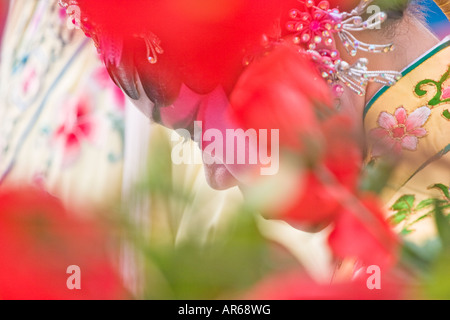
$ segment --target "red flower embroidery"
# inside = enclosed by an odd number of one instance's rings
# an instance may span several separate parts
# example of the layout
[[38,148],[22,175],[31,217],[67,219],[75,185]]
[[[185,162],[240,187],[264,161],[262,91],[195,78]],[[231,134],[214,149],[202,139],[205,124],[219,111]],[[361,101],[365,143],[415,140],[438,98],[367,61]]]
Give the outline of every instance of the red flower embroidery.
[[371,130],[369,134],[374,144],[372,154],[374,157],[379,156],[387,152],[392,151],[396,153],[400,153],[404,149],[413,151],[417,150],[418,143],[418,139],[423,137],[427,134],[427,130],[422,127],[428,119],[432,111],[428,107],[424,106],[417,109],[408,116],[407,112],[404,107],[397,108],[394,114],[383,112],[379,115],[378,122],[379,128]]

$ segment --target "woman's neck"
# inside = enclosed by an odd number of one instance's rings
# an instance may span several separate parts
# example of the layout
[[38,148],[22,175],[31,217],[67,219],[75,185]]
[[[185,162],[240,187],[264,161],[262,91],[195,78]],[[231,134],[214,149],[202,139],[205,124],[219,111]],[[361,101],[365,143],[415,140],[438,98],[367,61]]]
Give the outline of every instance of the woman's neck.
[[[369,58],[369,70],[390,70],[401,71],[434,46],[439,43],[438,38],[418,19],[410,15],[406,15],[404,19],[396,25],[391,36],[383,36],[387,33],[378,30],[367,35],[373,39],[367,39],[368,42],[379,42],[384,40],[388,43],[393,43],[395,47],[394,51],[383,54],[371,54]],[[383,85],[376,83],[369,83],[366,91],[365,102],[366,104]]]
[[[370,53],[364,52],[360,53],[354,57],[350,56],[340,42],[336,42],[337,48],[341,53],[342,59],[352,64],[356,62],[358,58],[365,57],[369,60],[368,70],[388,70],[401,71],[430,49],[440,42],[425,26],[421,21],[409,13],[405,13],[405,17],[401,21],[393,22],[385,22],[392,24],[384,26],[387,29],[375,30],[370,30],[361,32],[356,35],[358,39],[364,42],[374,44],[388,44],[393,43],[395,47],[394,51],[387,53]],[[355,129],[359,132],[363,132],[363,124],[361,120],[363,117],[363,111],[366,104],[383,85],[375,82],[370,82],[367,87],[365,96],[360,97],[347,88],[341,98],[341,111],[345,114],[350,115],[354,120]]]

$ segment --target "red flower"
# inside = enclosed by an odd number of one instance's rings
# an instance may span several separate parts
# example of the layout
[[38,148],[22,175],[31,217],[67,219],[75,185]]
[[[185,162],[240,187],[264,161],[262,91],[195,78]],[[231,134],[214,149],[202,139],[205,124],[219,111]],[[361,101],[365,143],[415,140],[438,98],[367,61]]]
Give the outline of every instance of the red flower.
[[[120,59],[118,68],[112,65],[106,56],[106,62],[113,77],[128,94],[134,98],[138,98],[130,86],[136,70],[149,98],[159,106],[172,104],[176,99],[182,84],[201,94],[209,93],[218,86],[222,86],[229,92],[243,67],[244,50],[258,45],[263,34],[272,30],[273,22],[279,17],[280,0],[260,0],[256,3],[252,0],[220,0],[216,1],[196,0],[177,0],[157,1],[135,0],[131,1],[111,0],[77,0],[82,16],[89,18],[82,28],[88,33],[94,31],[93,37],[104,49],[108,48],[114,54],[114,62]],[[150,33],[156,35],[164,52],[158,55],[158,62],[152,65],[148,61],[148,50],[141,36]],[[118,52],[118,46],[124,44],[122,52]]]
[[[242,75],[231,96],[231,115],[237,124],[245,129],[278,129],[280,133],[280,145],[298,153],[301,158],[297,160],[304,166],[312,167],[311,171],[294,178],[297,182],[283,204],[274,210],[266,210],[265,216],[283,219],[300,228],[310,230],[323,227],[331,222],[340,209],[340,200],[328,190],[328,184],[334,184],[333,188],[344,188],[352,193],[356,190],[362,161],[361,151],[354,137],[351,123],[347,118],[335,115],[330,107],[331,97],[329,89],[317,74],[313,65],[296,50],[289,46],[281,46],[274,50],[271,54],[250,66]],[[323,169],[327,171],[321,176],[316,175]]]
[[[58,200],[40,190],[27,188],[3,191],[0,194],[0,299],[114,299],[125,298],[125,293],[115,270],[112,265],[107,247],[108,243],[105,234],[105,230],[92,221],[86,221],[75,218],[75,213],[65,209]],[[74,265],[78,266],[81,272],[80,277],[81,289],[69,290],[67,285],[68,279],[74,272],[67,268]]]
[[374,197],[364,197],[361,202],[361,207],[352,208],[344,207],[336,218],[333,230],[329,236],[328,242],[335,256],[342,259],[349,258],[357,259],[363,264],[367,266],[376,265],[383,269],[391,267],[396,263],[399,246],[398,239],[384,218],[380,203]]
[[298,176],[294,189],[284,203],[272,212],[265,212],[268,216],[280,218],[301,229],[311,231],[322,228],[332,222],[342,208],[342,200],[337,194],[342,190],[351,194],[356,192],[358,184],[362,162],[362,154],[353,136],[350,123],[346,117],[334,116],[320,124],[320,133],[323,138],[320,145],[321,153],[307,152],[305,156],[311,158],[311,162],[314,169]]
[[255,129],[280,130],[280,145],[298,153],[300,166],[306,166],[312,170],[293,178],[298,180],[283,204],[274,210],[266,210],[263,215],[286,220],[298,228],[312,230],[328,225],[340,210],[340,200],[328,188],[344,188],[350,192],[354,192],[357,186],[362,160],[361,152],[353,134],[352,124],[347,118],[336,115],[331,108],[331,95],[328,87],[318,75],[314,65],[290,46],[280,46],[267,56],[251,65],[242,75],[231,96],[231,114],[237,124],[245,129]]
[[283,204],[276,208],[275,213],[264,213],[273,218],[282,219],[299,229],[307,231],[314,231],[319,230],[328,225],[335,217],[339,211],[340,205],[338,201],[326,190],[326,186],[313,172],[309,172],[298,177],[294,192],[290,196]]
[[280,274],[274,275],[263,280],[255,286],[244,295],[243,299],[254,300],[393,300],[404,299],[406,296],[405,292],[406,285],[389,274],[381,278],[381,289],[370,289],[367,285],[367,280],[362,277],[353,281],[349,281],[329,284],[319,283],[315,282],[299,272],[288,272]]
[[362,150],[358,139],[355,135],[354,126],[350,118],[342,115],[334,115],[322,123],[321,128],[322,133],[325,140],[324,147],[324,153],[321,161],[327,169],[334,177],[341,186],[354,193],[358,189],[358,184],[363,162]]
[[313,64],[293,47],[289,46],[282,46],[277,48],[266,57],[254,62],[241,76],[231,95],[231,112],[238,125],[245,129],[266,129],[270,130],[275,129],[280,130],[280,145],[297,150],[304,147],[304,136],[315,136],[318,131],[318,121],[316,114],[318,105],[331,106],[331,95],[326,83],[322,80]]

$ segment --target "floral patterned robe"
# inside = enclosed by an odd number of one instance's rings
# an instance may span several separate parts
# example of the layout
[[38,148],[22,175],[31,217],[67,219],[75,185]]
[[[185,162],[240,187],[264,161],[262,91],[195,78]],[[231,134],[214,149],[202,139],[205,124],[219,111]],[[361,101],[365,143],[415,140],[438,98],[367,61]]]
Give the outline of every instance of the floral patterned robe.
[[44,188],[71,203],[90,204],[101,204],[117,198],[121,191],[123,149],[125,97],[109,78],[106,70],[97,58],[95,50],[80,33],[69,29],[66,16],[55,1],[36,1],[18,0],[11,2],[1,55],[0,92],[0,185],[12,183],[32,183]]
[[[415,195],[418,201],[433,197],[440,197],[439,189],[429,187],[437,184],[449,186],[450,182],[450,37],[448,37],[424,54],[402,71],[403,77],[395,86],[382,88],[365,107],[364,118],[364,123],[369,143],[368,160],[376,163],[387,154],[395,155],[399,160],[382,195],[389,208],[401,195]],[[416,239],[425,239],[435,232],[432,227],[431,221],[425,219],[416,226]]]

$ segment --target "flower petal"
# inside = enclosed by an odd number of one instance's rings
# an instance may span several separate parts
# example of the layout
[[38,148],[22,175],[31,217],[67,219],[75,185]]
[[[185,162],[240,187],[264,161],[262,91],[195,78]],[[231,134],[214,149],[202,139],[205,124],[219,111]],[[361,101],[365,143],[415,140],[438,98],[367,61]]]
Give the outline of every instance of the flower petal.
[[390,130],[397,126],[397,121],[395,117],[393,115],[386,112],[382,112],[379,116],[378,121],[379,126],[387,130]]
[[65,137],[65,142],[63,146],[62,145],[62,150],[64,154],[63,159],[63,165],[66,166],[73,164],[80,154],[81,150],[81,143],[79,139],[75,134],[71,133]]
[[413,112],[410,114],[405,123],[408,132],[409,132],[415,129],[423,126],[428,119],[431,113],[431,110],[426,106],[424,106],[417,109]]
[[450,98],[450,86],[446,88],[445,88],[442,93],[441,100],[445,100],[449,98]]
[[418,138],[414,136],[405,136],[402,140],[401,146],[405,149],[413,151],[417,150],[418,140]]
[[410,134],[408,135],[419,137],[417,138],[421,138],[423,137],[428,133],[426,129],[422,128],[417,128],[407,133]]
[[398,124],[405,124],[405,122],[408,116],[406,111],[404,107],[398,107],[395,112],[395,116],[397,120]]

